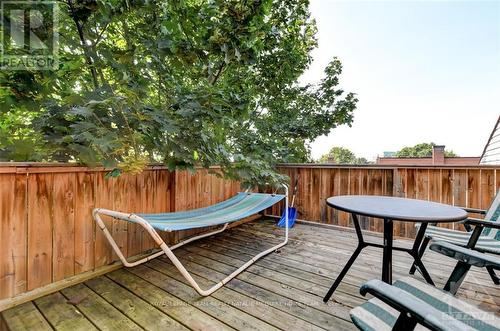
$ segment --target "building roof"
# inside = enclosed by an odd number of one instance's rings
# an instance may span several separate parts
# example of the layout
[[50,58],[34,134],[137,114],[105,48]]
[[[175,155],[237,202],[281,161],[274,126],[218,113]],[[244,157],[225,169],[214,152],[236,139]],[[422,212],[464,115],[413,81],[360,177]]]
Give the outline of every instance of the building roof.
[[481,157],[480,164],[492,165],[496,165],[500,164],[500,116],[499,116],[495,125],[485,146]]

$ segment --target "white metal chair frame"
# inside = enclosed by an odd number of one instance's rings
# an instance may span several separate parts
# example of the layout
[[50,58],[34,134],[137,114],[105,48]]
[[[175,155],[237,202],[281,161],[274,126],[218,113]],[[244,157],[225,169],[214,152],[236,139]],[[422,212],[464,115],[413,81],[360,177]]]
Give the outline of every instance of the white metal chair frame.
[[[284,241],[256,255],[232,273],[218,283],[206,290],[201,289],[197,283],[172,251],[175,249],[193,241],[222,232],[227,229],[229,223],[225,223],[220,229],[207,233],[192,237],[169,247],[154,228],[144,219],[132,213],[130,214],[99,208],[93,209],[93,217],[97,224],[101,229],[124,266],[129,267],[133,267],[153,259],[164,254],[168,257],[185,278],[201,296],[208,296],[220,288],[255,262],[262,257],[272,252],[277,250],[287,244],[288,240],[288,185],[283,185],[285,192],[285,216],[286,220],[285,233],[285,237]],[[107,215],[119,219],[133,222],[142,226],[149,234],[159,246],[161,250],[137,261],[133,262],[128,262],[126,258],[122,252],[101,218],[99,214]]]

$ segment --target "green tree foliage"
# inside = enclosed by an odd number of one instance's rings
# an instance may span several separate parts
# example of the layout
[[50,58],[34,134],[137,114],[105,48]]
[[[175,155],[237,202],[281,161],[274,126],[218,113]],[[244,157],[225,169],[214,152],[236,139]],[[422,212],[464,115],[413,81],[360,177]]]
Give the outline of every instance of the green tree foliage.
[[197,0],[174,1],[152,0],[61,0],[59,13],[60,43],[60,68],[54,71],[6,71],[0,73],[0,156],[3,160],[58,161],[73,161],[93,165],[101,164],[127,171],[141,171],[148,162],[164,162],[170,169],[220,165],[225,176],[255,183],[274,182],[281,180],[273,169],[276,162],[303,162],[309,159],[309,142],[342,124],[350,124],[357,100],[353,93],[346,93],[338,86],[342,65],[335,57],[324,70],[324,77],[316,84],[298,85],[298,79],[311,63],[311,51],[317,46],[315,21],[311,19],[306,0],[258,0],[252,1],[220,0],[209,1]]
[[[396,157],[404,158],[409,157],[431,157],[432,155],[433,146],[436,146],[436,144],[432,142],[428,143],[421,143],[414,146],[402,148],[400,151],[396,152]],[[445,157],[455,157],[457,156],[454,152],[449,150],[445,150]]]
[[320,157],[319,162],[324,163],[348,164],[369,164],[368,160],[364,157],[358,158],[353,152],[346,148],[342,147],[332,147],[329,152],[325,154]]

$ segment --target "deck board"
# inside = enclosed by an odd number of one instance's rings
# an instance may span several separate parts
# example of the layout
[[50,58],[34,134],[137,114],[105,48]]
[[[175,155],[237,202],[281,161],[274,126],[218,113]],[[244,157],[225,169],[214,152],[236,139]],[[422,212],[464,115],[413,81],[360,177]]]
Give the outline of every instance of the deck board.
[[181,299],[185,302],[196,307],[202,311],[235,329],[244,330],[273,330],[277,329],[263,322],[259,319],[245,312],[227,304],[225,302],[211,296],[201,298],[192,288],[192,287],[174,279],[156,270],[143,266],[139,266],[130,270],[130,272]]
[[189,330],[178,322],[160,311],[153,306],[139,298],[129,291],[125,289],[108,278],[103,276],[95,278],[85,282],[87,286],[102,297],[121,312],[146,330],[170,330],[174,331],[179,330]]
[[[366,300],[359,293],[359,286],[369,279],[380,278],[382,251],[371,247],[364,250],[328,304],[322,302],[323,296],[355,248],[357,240],[353,231],[299,224],[290,232],[290,243],[279,251],[263,258],[209,297],[200,297],[165,256],[130,269],[121,269],[2,312],[3,326],[13,330],[92,330],[167,330],[354,330],[348,310]],[[175,253],[203,288],[210,287],[257,253],[281,240],[282,231],[269,220],[242,225],[210,238],[206,238],[178,249]],[[457,296],[500,316],[500,287],[493,284],[484,270],[472,268]],[[454,260],[427,250],[423,260],[438,286],[443,286],[454,265]],[[403,252],[395,252],[393,260],[394,279],[408,275],[412,257]],[[412,241],[397,239],[397,245],[410,246]],[[380,237],[367,234],[366,240],[381,241]],[[423,279],[417,273],[416,278]]]
[[66,298],[59,292],[45,296],[34,301],[37,307],[45,318],[55,330],[60,330],[89,331],[98,330],[74,305],[70,304]]
[[80,312],[100,330],[110,330],[108,331],[118,330],[122,331],[129,330],[140,330],[140,326],[130,319],[89,288],[83,284],[80,284],[64,289],[60,292],[81,311]]
[[[264,304],[260,301],[252,298],[225,286],[211,295],[214,297],[223,300],[230,305],[247,312],[259,318],[269,324],[274,326],[279,329],[288,330],[293,327],[309,330],[316,328],[311,328],[311,325],[296,317],[288,313]],[[148,267],[161,272],[183,282],[188,283],[172,264],[157,259],[148,263]],[[202,286],[206,288],[215,284],[216,280],[212,281],[204,277],[210,277],[210,275],[206,274],[202,276],[194,275],[194,279]]]
[[10,330],[52,330],[50,325],[32,302],[27,302],[6,311],[2,313],[2,315],[6,328]]

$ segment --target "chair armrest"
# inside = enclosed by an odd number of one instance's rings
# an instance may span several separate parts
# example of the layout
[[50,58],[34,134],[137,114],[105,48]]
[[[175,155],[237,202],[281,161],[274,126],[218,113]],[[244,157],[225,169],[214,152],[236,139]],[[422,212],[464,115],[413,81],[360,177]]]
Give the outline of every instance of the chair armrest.
[[468,218],[458,223],[460,223],[467,224],[475,226],[480,226],[497,229],[500,229],[500,222],[485,221],[485,220],[473,218]]
[[488,210],[474,208],[466,207],[457,207],[464,210],[469,213],[479,214],[484,215],[486,215],[487,211]]
[[481,252],[465,247],[456,245],[448,242],[442,241],[436,241],[431,244],[429,248],[434,251],[450,257],[467,264],[477,267],[486,267],[490,266],[496,268],[500,268],[500,258],[493,255],[481,253]]
[[458,321],[453,319],[448,315],[436,309],[425,302],[394,286],[388,284],[379,280],[374,279],[367,282],[361,286],[360,293],[364,296],[369,293],[398,311],[402,314],[409,314],[420,324],[432,330],[451,331],[465,330],[465,325]]

